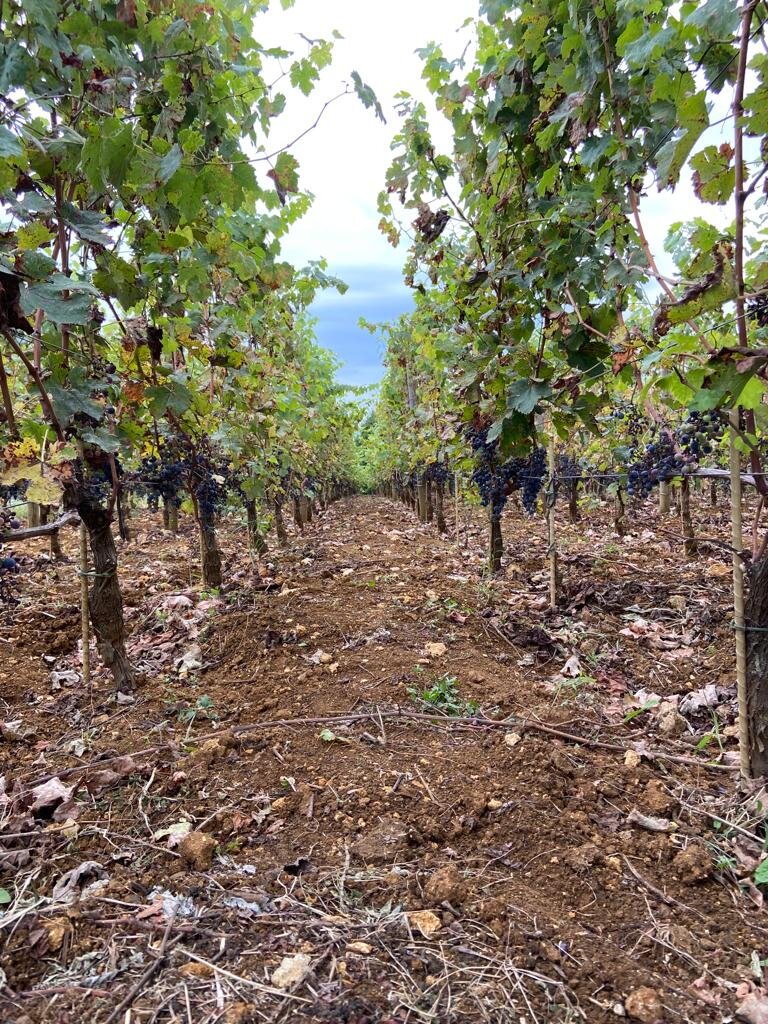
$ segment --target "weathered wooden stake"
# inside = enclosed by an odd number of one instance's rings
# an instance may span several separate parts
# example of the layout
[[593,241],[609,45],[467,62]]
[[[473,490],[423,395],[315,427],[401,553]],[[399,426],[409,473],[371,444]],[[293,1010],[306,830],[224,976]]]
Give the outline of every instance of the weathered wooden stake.
[[742,775],[748,779],[751,775],[750,741],[748,707],[747,676],[747,641],[745,628],[744,571],[742,556],[743,543],[742,524],[742,497],[740,457],[736,442],[738,425],[738,412],[732,411],[729,418],[732,428],[729,432],[732,537],[732,555],[734,602],[734,618],[739,737],[740,765]]
[[460,539],[459,508],[459,498],[460,480],[458,472],[455,472],[454,477],[454,488],[455,510],[455,540],[457,545],[459,545]]
[[555,609],[557,605],[559,584],[558,577],[558,557],[556,539],[555,507],[556,501],[555,483],[556,461],[554,434],[551,434],[548,445],[548,459],[549,479],[547,499],[548,543],[549,566],[550,570],[549,587],[550,607]]
[[85,524],[81,523],[79,530],[80,554],[81,614],[82,660],[82,678],[84,686],[90,690],[91,684],[90,655],[90,627],[88,573],[88,533]]

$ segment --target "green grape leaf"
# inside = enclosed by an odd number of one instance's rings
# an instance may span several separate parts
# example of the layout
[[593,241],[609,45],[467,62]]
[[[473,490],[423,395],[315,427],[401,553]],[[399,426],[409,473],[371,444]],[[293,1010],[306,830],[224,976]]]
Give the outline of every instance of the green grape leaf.
[[0,157],[23,156],[23,148],[18,138],[8,129],[0,125]]
[[362,81],[361,77],[357,71],[352,71],[351,77],[355,92],[360,100],[367,109],[373,109],[377,118],[384,123],[386,123],[386,118],[380,103],[373,89],[368,85]]

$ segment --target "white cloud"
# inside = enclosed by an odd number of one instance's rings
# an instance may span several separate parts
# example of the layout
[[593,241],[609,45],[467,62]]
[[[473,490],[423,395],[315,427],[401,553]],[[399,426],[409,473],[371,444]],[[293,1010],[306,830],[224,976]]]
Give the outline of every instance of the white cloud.
[[376,199],[392,156],[389,144],[399,125],[394,109],[395,95],[405,90],[426,100],[429,94],[421,81],[421,62],[414,51],[433,40],[443,44],[449,57],[460,55],[470,35],[459,28],[478,8],[472,0],[390,0],[385,4],[354,0],[298,0],[294,8],[283,12],[277,5],[257,21],[257,38],[266,45],[279,45],[302,54],[306,46],[299,33],[311,38],[328,37],[335,27],[344,38],[335,43],[333,65],[324,71],[320,83],[308,99],[292,94],[286,111],[275,123],[271,149],[288,142],[315,120],[324,102],[341,89],[354,69],[372,86],[384,108],[388,123],[384,125],[351,94],[328,107],[319,125],[292,149],[300,162],[301,186],[316,195],[312,209],[294,228],[283,246],[287,258],[298,263],[324,255],[332,265],[377,264],[400,267],[404,258],[379,234]]

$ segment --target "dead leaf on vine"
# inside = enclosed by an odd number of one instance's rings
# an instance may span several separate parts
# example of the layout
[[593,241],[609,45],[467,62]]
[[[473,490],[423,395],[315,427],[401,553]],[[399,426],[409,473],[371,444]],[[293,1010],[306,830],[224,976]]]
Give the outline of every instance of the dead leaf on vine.
[[617,350],[612,353],[611,360],[612,371],[614,375],[618,375],[625,366],[631,362],[636,350],[633,346]]

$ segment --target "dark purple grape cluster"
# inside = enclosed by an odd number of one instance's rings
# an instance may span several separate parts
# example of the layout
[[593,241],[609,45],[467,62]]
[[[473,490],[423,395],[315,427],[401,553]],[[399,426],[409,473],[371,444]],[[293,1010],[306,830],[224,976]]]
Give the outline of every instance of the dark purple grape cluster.
[[197,501],[200,517],[203,522],[212,522],[216,514],[225,503],[227,490],[225,486],[216,478],[218,474],[209,471],[200,481],[195,488],[195,497]]
[[758,295],[747,303],[747,316],[756,323],[760,327],[768,327],[768,292],[758,294]]
[[646,429],[648,425],[647,421],[639,411],[635,405],[630,402],[619,402],[612,410],[608,417],[608,419],[622,424],[623,427],[630,436],[636,438],[640,436]]
[[82,492],[87,501],[92,504],[100,504],[105,503],[109,500],[112,489],[112,479],[110,470],[108,466],[92,467],[85,476],[84,474]]
[[137,475],[147,495],[150,508],[157,511],[160,499],[180,505],[181,501],[180,493],[183,488],[183,465],[171,446],[161,445],[158,455],[145,456],[140,465]]
[[440,484],[444,484],[448,481],[450,474],[448,467],[444,461],[436,461],[427,466],[424,475],[427,480]]
[[535,513],[538,496],[542,487],[547,465],[546,452],[544,448],[537,447],[520,468],[518,475],[522,483],[521,499],[525,510],[531,515]]
[[[20,572],[20,567],[16,558],[11,555],[0,555],[0,604],[17,604],[18,600],[14,593],[11,578]],[[0,509],[0,536],[7,531],[19,528],[20,524],[10,509]]]
[[667,427],[657,430],[655,435],[642,451],[633,449],[634,461],[629,465],[627,473],[627,491],[632,496],[646,498],[657,484],[693,473],[703,457],[712,453],[715,445],[722,437],[726,424],[719,410],[691,411],[684,422],[673,431]]
[[665,427],[647,444],[642,452],[634,450],[635,460],[629,465],[627,473],[627,491],[632,497],[646,498],[659,483],[683,476],[695,467],[696,460],[694,456],[684,451],[680,446],[673,432]]
[[11,508],[4,508],[0,507],[0,535],[20,528],[21,524],[19,520],[14,513]]
[[574,478],[584,475],[584,469],[580,462],[568,453],[559,453],[556,458],[556,474],[558,478],[567,482]]
[[691,412],[685,422],[677,429],[676,434],[682,449],[694,458],[698,460],[701,456],[711,454],[714,448],[714,444],[721,439],[725,429],[725,422],[719,410],[709,410],[702,412],[695,411]]
[[520,489],[523,507],[529,514],[533,514],[546,471],[546,451],[542,448],[535,448],[529,457],[511,458],[499,463],[496,442],[488,442],[486,431],[471,426],[467,431],[467,437],[475,457],[475,468],[472,474],[472,480],[478,488],[483,506],[490,507],[492,520],[498,521],[506,504],[509,494]]
[[[6,506],[18,505],[24,501],[28,482],[24,480],[13,484],[7,485],[0,484],[0,503]],[[4,511],[10,511],[10,508],[5,510],[0,510],[0,515]]]

